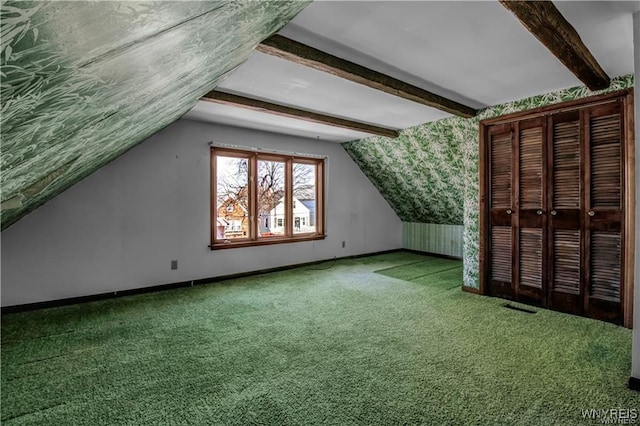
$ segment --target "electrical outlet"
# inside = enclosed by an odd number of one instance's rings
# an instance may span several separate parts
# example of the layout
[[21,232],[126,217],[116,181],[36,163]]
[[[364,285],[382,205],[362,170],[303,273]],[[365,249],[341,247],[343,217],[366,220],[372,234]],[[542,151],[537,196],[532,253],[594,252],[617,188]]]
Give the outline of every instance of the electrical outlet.
[[344,241],[342,241],[342,248],[345,248],[346,244],[346,242]]
[[178,268],[178,260],[171,260],[171,270],[177,270]]

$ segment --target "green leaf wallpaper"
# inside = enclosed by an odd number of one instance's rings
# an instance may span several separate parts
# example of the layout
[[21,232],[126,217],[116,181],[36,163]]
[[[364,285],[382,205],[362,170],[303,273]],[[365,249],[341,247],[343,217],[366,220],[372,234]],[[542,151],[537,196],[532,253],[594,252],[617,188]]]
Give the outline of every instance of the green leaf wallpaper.
[[311,2],[281,0],[269,1],[225,0],[224,1],[92,2],[55,1],[1,2],[0,7],[1,47],[0,53],[1,139],[0,173],[2,229],[177,119],[190,109],[201,96],[215,87],[220,78],[244,62],[258,43],[279,29]]
[[403,130],[397,139],[382,137],[371,137],[364,140],[341,144],[374,184],[404,222],[447,224],[463,224],[463,190],[464,186],[463,159],[460,155],[464,128],[460,128],[456,123],[440,120]]
[[476,117],[469,119],[451,117],[402,130],[397,140],[378,136],[341,144],[405,223],[421,223],[455,225],[461,223],[464,227],[463,238],[464,284],[470,287],[478,288],[479,254],[479,122],[483,119],[632,87],[635,81],[631,74],[613,79],[609,89],[593,92],[581,86],[532,97],[483,109]]

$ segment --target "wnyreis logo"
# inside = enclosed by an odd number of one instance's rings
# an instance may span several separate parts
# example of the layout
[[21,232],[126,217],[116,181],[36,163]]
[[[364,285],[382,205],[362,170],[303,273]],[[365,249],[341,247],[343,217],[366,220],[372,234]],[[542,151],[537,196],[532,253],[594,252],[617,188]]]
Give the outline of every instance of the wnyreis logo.
[[585,409],[581,410],[583,419],[589,419],[602,424],[637,424],[640,422],[638,418],[640,413],[637,408],[611,408],[609,409]]

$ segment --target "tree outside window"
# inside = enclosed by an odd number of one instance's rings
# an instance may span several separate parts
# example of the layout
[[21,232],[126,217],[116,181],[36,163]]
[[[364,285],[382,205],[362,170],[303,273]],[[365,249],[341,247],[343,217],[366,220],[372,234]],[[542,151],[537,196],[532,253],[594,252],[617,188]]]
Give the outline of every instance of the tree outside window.
[[262,155],[257,153],[217,148],[212,148],[212,201],[212,229],[212,248],[224,248],[228,247],[323,238],[322,219],[322,210],[317,208],[323,205],[322,197],[324,165],[324,160],[269,154]]

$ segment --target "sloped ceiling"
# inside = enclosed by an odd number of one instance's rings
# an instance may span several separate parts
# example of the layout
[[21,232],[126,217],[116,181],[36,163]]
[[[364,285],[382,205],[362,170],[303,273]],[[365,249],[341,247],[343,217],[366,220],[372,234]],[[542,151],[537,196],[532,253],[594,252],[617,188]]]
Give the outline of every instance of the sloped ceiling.
[[[258,42],[275,32],[479,109],[581,84],[565,67],[498,2],[474,1],[318,1],[307,7],[308,1],[266,1],[226,0],[194,2],[128,2],[97,1],[67,2],[1,2],[0,88],[2,97],[0,179],[2,229],[181,116],[195,105],[184,117],[340,142],[364,139],[368,134],[197,100],[218,85],[223,91],[396,129],[408,129],[451,116],[447,113],[383,93],[282,59],[258,53],[246,60]],[[610,76],[632,74],[632,13],[640,9],[640,2],[574,2],[555,2]],[[459,197],[452,196],[427,208],[424,188],[395,204],[405,206],[399,214],[406,220],[460,223]],[[435,158],[448,158],[451,153],[426,151]],[[449,172],[455,178],[461,166],[454,160]],[[413,138],[431,138],[432,130]],[[440,185],[434,174],[431,184]],[[443,143],[452,138],[438,136]]]
[[2,229],[177,119],[190,109],[201,96],[215,87],[220,78],[243,63],[260,41],[277,31],[306,6],[309,1],[233,1],[172,2],[3,2],[0,7],[1,32],[0,71],[2,97],[0,180],[2,206],[1,219]]
[[635,82],[632,74],[612,79],[609,89],[593,92],[582,86],[539,95],[482,109],[477,116],[470,119],[451,117],[423,124],[402,130],[398,138],[373,137],[341,144],[404,222],[463,225],[465,209],[477,213],[477,206],[473,203],[469,208],[469,200],[477,202],[478,194],[478,145],[479,121],[483,119],[613,91],[631,88]]

